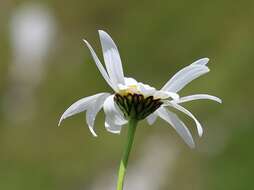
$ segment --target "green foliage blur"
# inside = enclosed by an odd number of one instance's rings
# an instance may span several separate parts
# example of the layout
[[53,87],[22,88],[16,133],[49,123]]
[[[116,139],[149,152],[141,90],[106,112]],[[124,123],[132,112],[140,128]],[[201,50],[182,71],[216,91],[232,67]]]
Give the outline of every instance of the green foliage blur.
[[[172,75],[185,66],[202,57],[209,57],[210,73],[194,81],[179,94],[186,95],[197,93],[205,93],[219,96],[223,101],[222,105],[207,101],[199,101],[186,104],[187,108],[193,112],[204,126],[204,136],[200,139],[197,134],[194,123],[182,115],[192,132],[197,146],[194,150],[189,149],[171,127],[159,120],[151,127],[145,122],[140,122],[130,160],[130,165],[138,159],[148,137],[154,135],[161,136],[169,146],[173,139],[179,155],[168,178],[159,189],[194,190],[226,190],[253,189],[254,165],[253,136],[254,132],[253,101],[254,91],[253,87],[254,57],[253,49],[254,39],[254,4],[253,0],[233,1],[226,0],[218,1],[170,1],[166,0],[156,1],[80,1],[64,1],[56,0],[36,1],[15,0],[11,1],[1,1],[0,6],[0,124],[0,190],[85,190],[108,170],[112,171],[111,183],[116,183],[116,175],[126,135],[126,129],[119,135],[110,134],[104,128],[104,115],[102,111],[97,117],[95,125],[99,137],[94,139],[87,127],[84,113],[76,115],[64,121],[62,127],[57,127],[58,120],[64,110],[76,100],[100,92],[112,92],[97,69],[82,39],[88,39],[102,60],[102,54],[97,30],[102,29],[108,32],[117,44],[121,55],[125,74],[159,89]],[[11,103],[7,104],[6,99],[10,100],[9,92],[21,86],[12,87],[13,83],[10,74],[14,57],[11,43],[10,24],[12,16],[19,7],[35,2],[47,7],[54,19],[55,33],[46,58],[43,78],[33,90],[33,108],[29,110],[30,97],[17,107],[18,112],[14,112],[6,113]],[[19,94],[14,93],[13,101],[19,100]]]

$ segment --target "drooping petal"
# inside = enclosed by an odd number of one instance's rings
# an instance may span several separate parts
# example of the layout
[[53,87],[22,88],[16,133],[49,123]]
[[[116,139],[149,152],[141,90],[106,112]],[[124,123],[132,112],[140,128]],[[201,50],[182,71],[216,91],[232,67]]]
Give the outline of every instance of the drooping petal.
[[195,79],[208,72],[209,72],[209,68],[206,66],[201,64],[201,62],[200,61],[200,65],[198,61],[197,63],[193,62],[196,63],[192,65],[192,64],[184,68],[178,72],[163,86],[161,90],[166,91],[174,92],[178,92],[180,90],[189,83]]
[[101,73],[103,77],[109,85],[115,92],[117,88],[117,86],[116,85],[112,83],[108,75],[108,74],[101,63],[95,52],[92,47],[88,42],[89,41],[83,40],[87,46],[90,51],[91,54],[95,62],[97,67]]
[[94,130],[94,123],[96,116],[103,106],[105,99],[111,94],[106,94],[103,96],[101,96],[96,99],[93,104],[90,104],[87,110],[86,115],[86,120],[89,128],[92,134],[96,137],[97,135]]
[[202,58],[192,63],[191,65],[203,65],[203,66],[207,64],[209,62],[209,58]]
[[[114,95],[110,95],[105,101],[103,107],[105,114],[105,126],[107,130],[115,131],[114,130],[114,129],[118,128],[123,125],[127,123],[127,120],[125,120],[123,115],[121,111],[115,103],[114,100]],[[120,130],[115,130],[118,131]]]
[[156,115],[158,114],[153,113],[151,114],[146,118],[149,125],[153,125],[155,122],[158,116]]
[[184,113],[190,117],[195,121],[198,133],[200,137],[201,137],[203,133],[203,129],[200,123],[192,113],[180,105],[173,102],[169,102],[168,100],[168,105]]
[[195,100],[206,99],[215,101],[219,103],[222,103],[222,100],[219,98],[218,97],[206,94],[194,94],[196,95],[191,95],[183,97],[182,97],[177,101],[175,102],[178,103],[182,103],[191,101]]
[[121,130],[123,126],[122,125],[118,125],[109,120],[107,121],[106,119],[105,124],[105,126],[106,130],[114,134],[120,134]]
[[65,119],[75,114],[77,114],[84,111],[88,109],[90,105],[93,105],[98,98],[107,96],[110,94],[108,93],[100,93],[98,94],[83,98],[79,100],[74,103],[64,112],[59,121],[58,126],[60,126],[61,122]]
[[196,147],[195,146],[195,144],[193,140],[192,136],[190,132],[183,122],[180,120],[176,114],[167,110],[163,107],[160,107],[156,112],[158,115],[160,117],[171,125],[182,138],[186,143],[187,144],[192,148]]
[[121,60],[117,47],[112,39],[105,31],[99,30],[99,34],[103,52],[104,59],[109,76],[112,82],[116,87],[117,85],[118,84],[124,84],[124,77],[122,65]]

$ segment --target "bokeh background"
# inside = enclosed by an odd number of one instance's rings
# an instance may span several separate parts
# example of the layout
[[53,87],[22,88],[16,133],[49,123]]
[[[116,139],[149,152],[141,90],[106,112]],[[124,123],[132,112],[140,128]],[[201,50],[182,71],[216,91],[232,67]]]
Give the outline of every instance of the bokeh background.
[[225,190],[254,189],[253,179],[254,175],[254,140],[253,89],[254,55],[253,51],[254,37],[254,0],[232,1],[227,0],[203,1],[199,0],[189,1],[171,1],[167,0],[153,1],[90,1],[86,0],[68,1],[53,0],[37,1],[13,0],[1,0],[0,5],[0,159],[0,190],[110,190],[115,189],[117,170],[126,136],[126,129],[119,135],[109,134],[104,128],[104,115],[100,112],[96,121],[97,138],[92,137],[86,125],[84,113],[77,115],[65,121],[62,128],[57,127],[58,120],[63,111],[72,103],[80,98],[97,93],[111,90],[101,76],[94,63],[87,48],[83,44],[82,39],[86,38],[93,46],[101,59],[102,57],[97,30],[102,29],[109,32],[118,45],[126,75],[159,88],[178,70],[201,57],[209,57],[211,72],[188,85],[180,94],[205,93],[216,95],[224,100],[222,105],[207,101],[199,101],[185,104],[202,123],[205,131],[203,138],[198,138],[193,121],[181,115],[193,133],[197,147],[193,150],[189,149],[171,127],[162,121],[158,121],[151,127],[143,121],[138,128],[127,174],[126,189],[166,190],[170,189],[185,190]]

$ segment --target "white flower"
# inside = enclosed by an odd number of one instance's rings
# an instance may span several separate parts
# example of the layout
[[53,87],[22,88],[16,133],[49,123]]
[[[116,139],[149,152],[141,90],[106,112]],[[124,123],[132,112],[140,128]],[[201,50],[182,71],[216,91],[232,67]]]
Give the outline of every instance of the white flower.
[[149,124],[153,124],[158,116],[170,124],[190,147],[195,147],[191,133],[182,121],[178,117],[176,114],[168,110],[167,107],[171,107],[184,113],[193,119],[196,124],[199,136],[202,136],[203,131],[201,125],[195,117],[190,112],[180,105],[182,103],[194,100],[203,99],[209,99],[221,103],[220,99],[214,96],[203,94],[199,94],[181,97],[177,94],[182,88],[193,80],[210,71],[206,65],[210,59],[206,58],[200,59],[176,73],[160,90],[156,90],[155,88],[137,81],[132,78],[124,77],[124,75],[121,60],[117,47],[111,38],[106,32],[99,30],[99,35],[101,43],[106,70],[105,69],[90,44],[85,40],[84,41],[89,49],[94,60],[104,79],[113,90],[114,94],[106,93],[101,93],[81,99],[70,106],[63,114],[60,119],[59,126],[63,120],[75,114],[86,111],[86,120],[92,135],[97,136],[94,130],[94,123],[97,113],[103,108],[106,116],[105,119],[105,126],[108,131],[114,133],[120,133],[122,126],[125,125],[130,117],[140,120],[146,118]]

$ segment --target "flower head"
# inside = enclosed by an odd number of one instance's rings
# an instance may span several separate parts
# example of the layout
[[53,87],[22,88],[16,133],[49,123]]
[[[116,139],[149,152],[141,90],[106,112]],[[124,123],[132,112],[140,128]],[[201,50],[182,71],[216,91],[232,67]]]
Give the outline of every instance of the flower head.
[[59,126],[63,120],[75,114],[86,111],[86,120],[89,128],[93,135],[97,136],[94,130],[94,123],[97,113],[103,108],[106,116],[105,119],[105,127],[109,132],[116,133],[120,133],[122,126],[131,118],[138,120],[147,119],[149,124],[153,124],[158,117],[159,117],[169,123],[190,147],[194,147],[194,142],[191,133],[182,121],[178,117],[178,116],[167,108],[171,107],[184,113],[193,119],[196,124],[199,136],[202,136],[203,130],[201,125],[194,115],[185,108],[181,106],[182,103],[194,100],[203,99],[209,99],[221,103],[221,100],[217,97],[205,94],[199,94],[182,97],[179,96],[178,92],[185,86],[193,80],[206,73],[209,72],[209,68],[206,66],[209,60],[208,58],[199,59],[190,65],[184,68],[177,73],[159,90],[146,84],[139,82],[132,78],[124,77],[124,75],[121,60],[117,47],[111,37],[104,31],[100,30],[99,33],[106,69],[102,64],[91,46],[85,39],[84,41],[89,49],[97,67],[105,80],[114,92],[113,94],[107,93],[101,93],[81,99],[70,106],[63,114],[60,119]]

